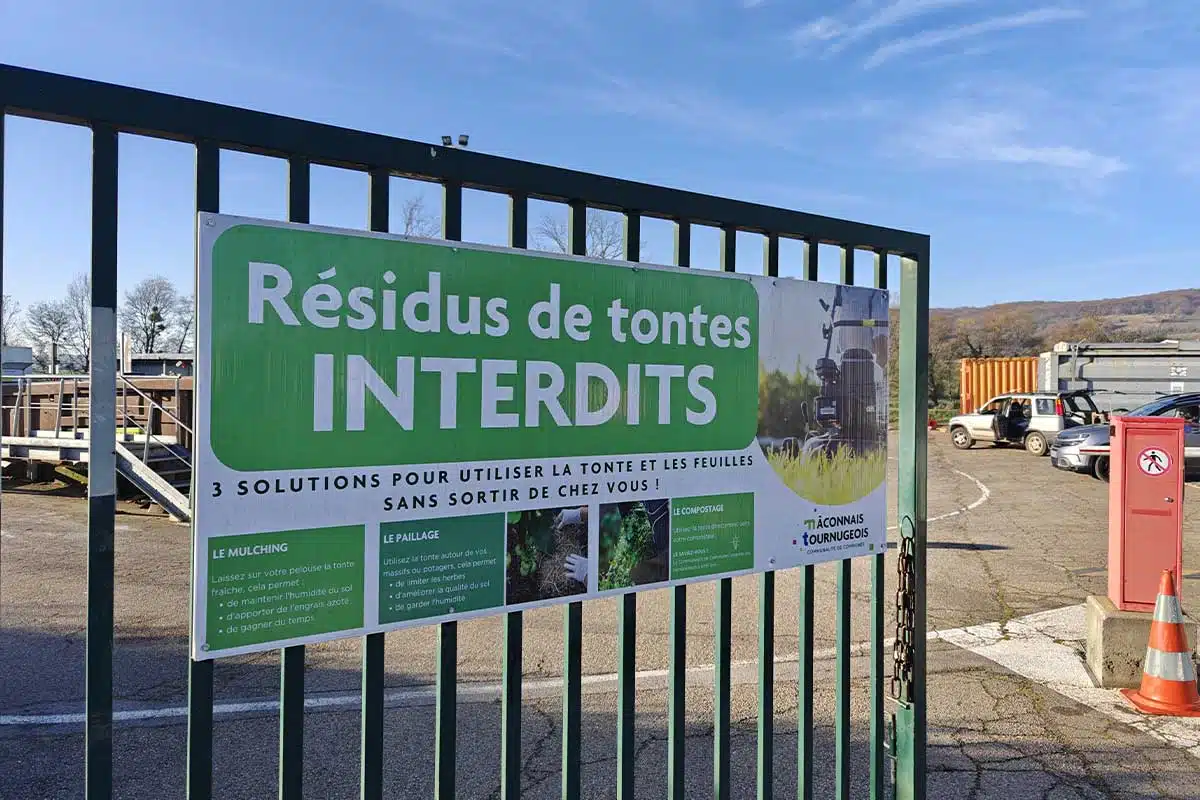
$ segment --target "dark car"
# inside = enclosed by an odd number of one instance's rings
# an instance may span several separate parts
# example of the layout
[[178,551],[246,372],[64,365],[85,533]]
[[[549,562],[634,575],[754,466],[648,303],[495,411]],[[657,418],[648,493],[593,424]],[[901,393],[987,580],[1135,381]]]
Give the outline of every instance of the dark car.
[[[1109,477],[1109,438],[1110,428],[1109,424],[1095,424],[1067,429],[1057,435],[1050,447],[1051,464],[1057,468],[1090,474],[1106,482]],[[1185,419],[1185,469],[1190,473],[1200,472],[1200,392],[1163,396],[1123,414],[1138,417],[1181,417]]]

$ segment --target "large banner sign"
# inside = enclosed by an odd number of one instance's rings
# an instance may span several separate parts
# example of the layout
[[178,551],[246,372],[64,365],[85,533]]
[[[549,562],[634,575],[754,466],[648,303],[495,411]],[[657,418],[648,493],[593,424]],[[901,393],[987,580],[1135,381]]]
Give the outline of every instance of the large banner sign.
[[860,287],[620,263],[208,214],[200,215],[195,418],[193,656],[201,659],[880,552],[885,546],[887,443],[887,293]]

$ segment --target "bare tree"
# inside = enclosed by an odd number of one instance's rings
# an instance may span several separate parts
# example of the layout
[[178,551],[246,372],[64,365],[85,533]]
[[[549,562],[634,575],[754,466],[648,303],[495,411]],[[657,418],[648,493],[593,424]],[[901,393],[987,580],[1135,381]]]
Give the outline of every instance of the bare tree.
[[69,327],[65,335],[65,345],[73,359],[74,366],[81,371],[87,371],[90,365],[91,309],[91,294],[90,277],[85,273],[78,273],[69,284],[63,304],[69,316]]
[[51,351],[64,344],[71,326],[71,315],[64,301],[45,301],[32,304],[25,314],[24,332],[33,349],[36,370],[48,372],[55,366]]
[[11,295],[5,294],[0,299],[0,346],[16,345],[20,341],[21,328],[20,324],[21,312],[20,304]]
[[[587,214],[586,231],[586,253],[589,257],[604,259],[621,259],[624,254],[624,225],[621,217],[611,213],[593,211]],[[569,232],[567,221],[545,214],[534,231],[534,242],[542,249],[570,253]],[[645,250],[645,241],[641,240],[641,250]]]
[[402,234],[408,236],[415,236],[429,238],[437,238],[441,232],[440,221],[426,209],[423,197],[419,195],[406,199],[401,209],[402,219]]
[[194,345],[194,335],[195,307],[194,296],[179,297],[173,317],[173,328],[170,333],[173,344],[173,348],[171,352],[184,353],[192,352]]
[[134,351],[140,353],[152,353],[165,344],[170,331],[178,325],[178,313],[180,306],[179,292],[167,278],[156,276],[142,281],[126,293],[124,302],[119,310],[119,321],[124,331],[130,335]]

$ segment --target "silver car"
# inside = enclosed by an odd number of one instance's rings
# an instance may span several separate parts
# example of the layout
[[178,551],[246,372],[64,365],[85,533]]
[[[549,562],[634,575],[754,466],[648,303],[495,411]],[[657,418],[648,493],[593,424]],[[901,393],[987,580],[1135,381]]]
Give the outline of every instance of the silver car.
[[[1110,428],[1107,423],[1072,428],[1061,433],[1051,442],[1050,453],[1052,466],[1063,470],[1086,473],[1107,482],[1109,478],[1109,460]],[[1185,469],[1190,473],[1200,472],[1200,392],[1164,396],[1127,412],[1128,416],[1152,417],[1157,416],[1176,416],[1185,418]]]
[[1097,422],[1105,419],[1086,391],[1068,392],[1022,393],[1005,394],[993,398],[976,411],[951,418],[948,427],[953,445],[959,449],[968,449],[978,442],[990,442],[997,445],[1020,444],[1033,455],[1042,456],[1047,454],[1050,443],[1064,430]]

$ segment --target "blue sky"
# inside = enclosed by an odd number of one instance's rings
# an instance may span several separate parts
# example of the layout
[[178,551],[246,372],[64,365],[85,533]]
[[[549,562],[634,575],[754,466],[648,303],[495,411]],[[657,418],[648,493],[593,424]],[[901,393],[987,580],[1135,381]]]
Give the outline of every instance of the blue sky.
[[[359,0],[335,4],[211,0],[203,5],[162,0],[0,0],[0,61],[159,90],[428,141],[467,131],[473,149],[926,232],[933,236],[933,303],[943,307],[1022,299],[1084,299],[1197,286],[1200,248],[1193,234],[1200,187],[1200,55],[1194,0],[849,0],[845,2],[762,0]],[[5,289],[23,304],[59,296],[72,274],[88,269],[88,134],[85,130],[9,117],[6,130]],[[184,145],[123,137],[121,155],[121,289],[155,273],[188,285],[192,261],[193,152]],[[285,165],[268,159],[226,153],[223,160],[222,211],[269,217],[285,215]],[[364,225],[366,178],[321,168],[314,173],[313,222],[346,226]],[[465,239],[503,244],[507,217],[503,199],[471,193],[466,203]],[[646,228],[650,260],[670,259],[670,230],[665,223]],[[717,233],[705,229],[692,246],[699,265],[717,265]],[[754,235],[739,239],[739,266],[754,268],[762,253]],[[438,207],[435,189],[397,180],[394,205],[416,192]],[[836,278],[836,253],[822,252],[822,278]],[[797,251],[784,249],[785,271],[794,269]],[[530,212],[565,214],[549,204]]]

